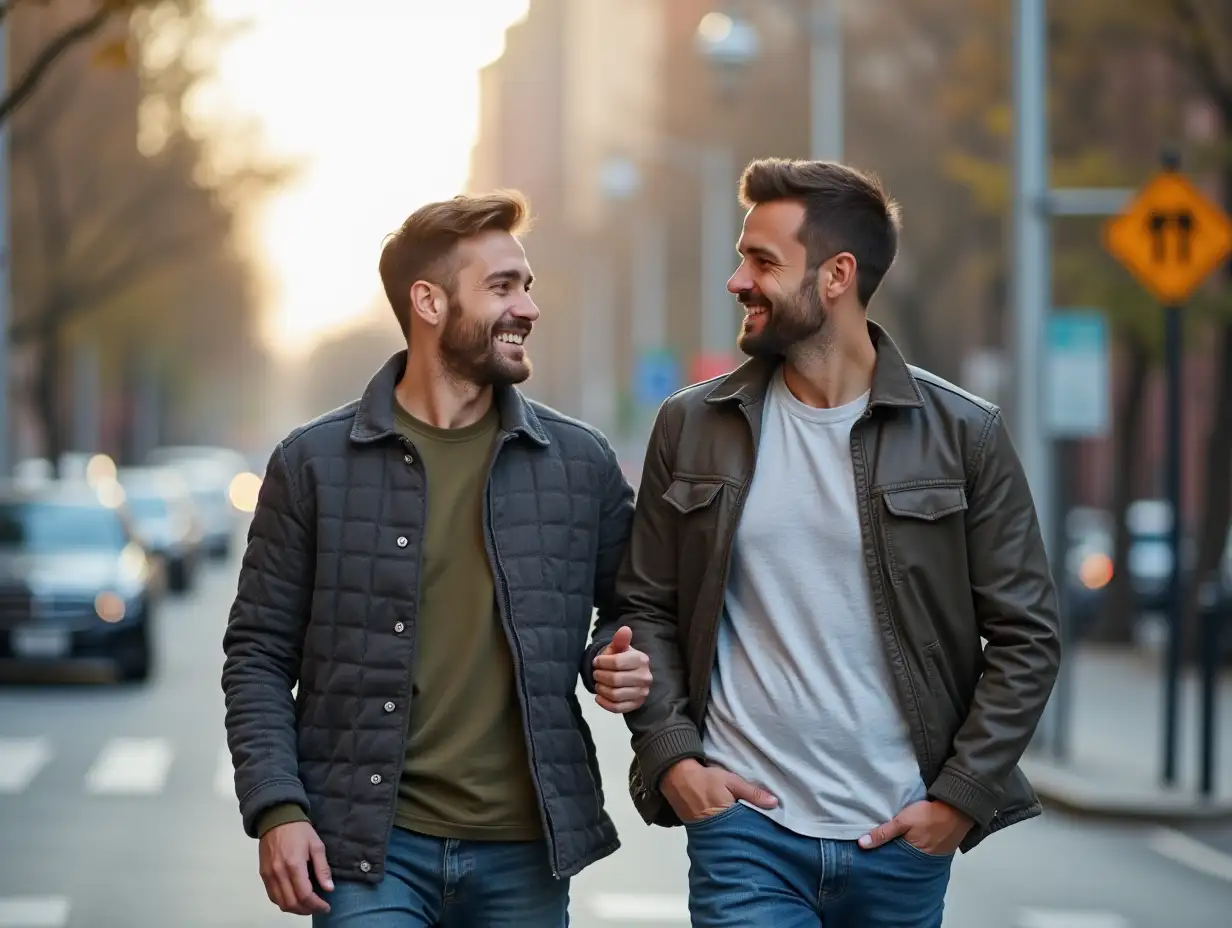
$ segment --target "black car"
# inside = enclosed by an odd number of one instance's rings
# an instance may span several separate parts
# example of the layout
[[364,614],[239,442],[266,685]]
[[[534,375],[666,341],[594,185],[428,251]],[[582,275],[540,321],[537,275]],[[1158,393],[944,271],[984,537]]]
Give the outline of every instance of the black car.
[[150,675],[153,664],[153,611],[157,595],[150,560],[135,536],[120,503],[118,488],[54,483],[25,489],[9,486],[0,489],[0,669],[34,665],[48,669],[82,663],[106,665],[123,680],[142,681]]

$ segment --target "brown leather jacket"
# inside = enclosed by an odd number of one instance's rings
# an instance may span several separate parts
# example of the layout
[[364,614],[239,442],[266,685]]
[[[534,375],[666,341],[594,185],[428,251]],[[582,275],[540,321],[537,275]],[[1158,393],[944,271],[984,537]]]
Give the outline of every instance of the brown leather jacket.
[[[869,408],[853,429],[851,443],[865,559],[878,624],[893,673],[895,695],[908,721],[915,753],[930,796],[962,810],[977,823],[962,846],[968,851],[990,833],[1041,813],[1040,803],[1018,765],[1045,707],[1060,661],[1056,593],[1029,488],[999,409],[932,375],[907,365],[887,334],[870,322],[878,355]],[[655,680],[644,708],[626,716],[635,754],[629,777],[633,800],[647,823],[680,824],[657,787],[662,774],[679,759],[703,756],[701,738],[733,538],[755,467],[763,402],[775,365],[753,359],[725,377],[688,387],[663,403],[647,450],[633,532],[616,589],[636,647],[649,654]],[[808,558],[803,550],[782,556]]]

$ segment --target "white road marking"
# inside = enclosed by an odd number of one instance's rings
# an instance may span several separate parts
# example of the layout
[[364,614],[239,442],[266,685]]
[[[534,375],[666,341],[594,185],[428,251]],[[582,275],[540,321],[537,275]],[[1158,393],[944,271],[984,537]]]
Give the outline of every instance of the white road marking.
[[166,739],[138,739],[116,738],[107,744],[87,774],[86,785],[88,792],[96,794],[129,795],[146,795],[162,792],[174,753]]
[[11,897],[0,899],[0,928],[63,928],[67,926],[71,907],[69,900],[61,897]]
[[1156,831],[1149,840],[1149,845],[1153,851],[1181,865],[1217,879],[1232,882],[1232,855],[1222,852],[1173,829],[1161,828]]
[[616,921],[674,922],[689,923],[688,896],[678,895],[628,894],[600,894],[589,898],[589,908],[601,920]]
[[228,749],[224,746],[221,750],[219,755],[215,773],[214,784],[215,793],[221,797],[234,801],[236,797],[234,782],[234,770],[231,755]]
[[23,792],[50,759],[53,753],[46,738],[0,738],[0,794],[14,794]]
[[1077,911],[1037,909],[1020,910],[1013,928],[1130,928],[1130,921],[1115,913],[1099,911]]

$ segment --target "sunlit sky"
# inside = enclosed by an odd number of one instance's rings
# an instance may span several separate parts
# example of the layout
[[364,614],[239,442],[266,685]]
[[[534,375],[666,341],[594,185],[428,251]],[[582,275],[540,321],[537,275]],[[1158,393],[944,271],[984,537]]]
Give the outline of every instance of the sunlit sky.
[[525,15],[529,0],[347,0],[210,0],[219,19],[247,21],[251,27],[229,44],[220,61],[216,99],[261,121],[266,148],[303,164],[298,180],[274,196],[260,218],[257,240],[267,285],[268,338],[279,353],[296,354],[330,331],[371,310],[382,299],[376,265],[382,238],[421,203],[463,192],[478,120],[478,69],[501,54],[506,27]]

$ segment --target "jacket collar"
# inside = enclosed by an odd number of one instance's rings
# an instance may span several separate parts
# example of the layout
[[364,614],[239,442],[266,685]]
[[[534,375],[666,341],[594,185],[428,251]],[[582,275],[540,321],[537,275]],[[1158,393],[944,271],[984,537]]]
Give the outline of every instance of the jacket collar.
[[[359,401],[350,435],[352,442],[368,443],[392,436],[396,433],[394,420],[393,403],[394,391],[404,372],[408,353],[405,349],[393,355],[377,372],[369,383]],[[549,445],[550,441],[538,416],[529,402],[515,386],[496,387],[494,395],[502,430],[508,434],[522,436],[543,447]]]
[[[869,321],[868,328],[876,350],[876,363],[870,397],[870,406],[905,407],[919,407],[923,405],[923,399],[916,381],[900,351],[885,330],[875,322]],[[718,382],[707,395],[706,403],[717,404],[734,401],[746,406],[758,404],[764,400],[771,379],[782,360],[754,358],[746,362]]]

